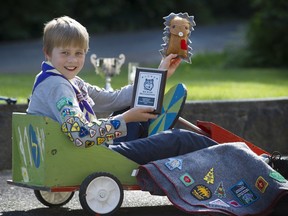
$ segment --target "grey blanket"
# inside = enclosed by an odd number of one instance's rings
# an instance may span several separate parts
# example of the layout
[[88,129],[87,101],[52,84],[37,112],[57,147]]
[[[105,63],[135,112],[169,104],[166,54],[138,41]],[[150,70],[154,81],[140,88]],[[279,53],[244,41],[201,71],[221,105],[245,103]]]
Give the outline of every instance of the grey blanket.
[[147,191],[155,195],[166,195],[175,206],[184,211],[190,213],[203,213],[233,215],[268,215],[273,207],[280,198],[288,193],[288,182],[283,176],[274,170],[259,157],[247,147],[245,143],[228,143],[215,146],[177,157],[155,161],[139,167],[139,171],[137,175],[137,180],[142,190]]

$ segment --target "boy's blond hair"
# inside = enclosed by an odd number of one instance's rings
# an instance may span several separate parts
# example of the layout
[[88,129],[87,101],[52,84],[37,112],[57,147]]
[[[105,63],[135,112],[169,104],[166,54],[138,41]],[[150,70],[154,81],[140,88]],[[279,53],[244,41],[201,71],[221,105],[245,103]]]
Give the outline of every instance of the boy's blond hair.
[[67,16],[61,16],[63,17],[56,18],[52,20],[45,24],[43,36],[43,49],[47,54],[51,54],[54,47],[61,47],[76,46],[80,48],[85,50],[85,52],[87,52],[89,48],[89,35],[85,27],[75,20]]

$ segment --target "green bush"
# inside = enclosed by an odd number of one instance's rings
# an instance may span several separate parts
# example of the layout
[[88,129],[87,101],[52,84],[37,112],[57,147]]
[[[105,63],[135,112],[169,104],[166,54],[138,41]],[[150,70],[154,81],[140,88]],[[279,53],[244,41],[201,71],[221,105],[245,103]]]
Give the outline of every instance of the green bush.
[[288,20],[288,0],[253,0],[253,6],[256,10],[256,12],[249,23],[247,34],[247,47],[241,50],[237,50],[229,53],[230,58],[228,62],[229,65],[239,66],[254,67],[288,67],[288,30],[287,26]]
[[0,8],[0,41],[26,39],[41,37],[44,23],[58,16],[67,15],[77,19],[86,26],[91,34],[97,32],[134,30],[146,28],[163,27],[163,17],[171,13],[187,12],[190,15],[194,15],[197,24],[205,24],[232,17],[239,19],[245,17],[249,14],[249,0],[192,0],[126,0],[110,0],[106,1],[102,0],[59,0],[55,1],[39,0],[31,0],[27,1],[19,0],[9,0],[2,4]]

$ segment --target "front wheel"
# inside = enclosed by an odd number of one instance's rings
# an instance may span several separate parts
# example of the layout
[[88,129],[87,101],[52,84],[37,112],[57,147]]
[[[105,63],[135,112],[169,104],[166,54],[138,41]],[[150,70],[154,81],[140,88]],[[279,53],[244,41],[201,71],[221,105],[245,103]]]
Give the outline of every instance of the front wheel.
[[103,215],[109,215],[114,213],[120,208],[123,201],[123,189],[121,184],[119,180],[114,176],[108,173],[100,172],[98,173],[94,173],[87,177],[82,183],[80,187],[79,194],[79,198],[82,208],[88,212],[92,215],[98,214]]
[[38,190],[34,190],[34,193],[37,199],[44,205],[50,207],[59,207],[64,205],[68,203],[72,198],[74,194],[74,192],[51,192]]

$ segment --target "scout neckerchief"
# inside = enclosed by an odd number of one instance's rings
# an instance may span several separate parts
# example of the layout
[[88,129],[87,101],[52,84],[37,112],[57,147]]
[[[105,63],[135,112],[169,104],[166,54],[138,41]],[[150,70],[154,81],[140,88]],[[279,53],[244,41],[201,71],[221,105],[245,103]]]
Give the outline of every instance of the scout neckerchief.
[[50,76],[59,76],[67,80],[72,86],[74,90],[81,110],[84,114],[87,121],[91,121],[94,117],[95,119],[95,114],[91,106],[88,102],[83,96],[78,88],[60,73],[48,62],[43,62],[42,65],[42,72],[38,75],[36,79],[33,87],[32,94],[37,86],[43,81]]

